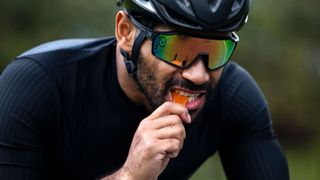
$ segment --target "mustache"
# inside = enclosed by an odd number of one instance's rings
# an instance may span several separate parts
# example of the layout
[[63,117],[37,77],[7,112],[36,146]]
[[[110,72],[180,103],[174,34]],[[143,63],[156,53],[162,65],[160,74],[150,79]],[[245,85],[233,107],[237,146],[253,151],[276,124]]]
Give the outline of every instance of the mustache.
[[174,78],[168,81],[167,85],[166,89],[170,89],[170,87],[177,86],[179,86],[186,89],[193,91],[203,91],[201,90],[207,91],[212,86],[212,82],[211,80],[202,84],[195,84],[191,81],[186,79],[182,79]]

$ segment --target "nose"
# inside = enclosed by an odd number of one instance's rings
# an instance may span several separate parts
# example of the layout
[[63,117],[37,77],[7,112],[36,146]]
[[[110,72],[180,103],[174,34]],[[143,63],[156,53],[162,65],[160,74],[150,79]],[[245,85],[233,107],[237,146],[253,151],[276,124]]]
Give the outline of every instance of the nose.
[[195,84],[200,85],[205,83],[209,81],[209,75],[207,71],[203,61],[202,60],[198,60],[195,62],[189,67],[183,70],[182,73],[182,77],[191,81]]

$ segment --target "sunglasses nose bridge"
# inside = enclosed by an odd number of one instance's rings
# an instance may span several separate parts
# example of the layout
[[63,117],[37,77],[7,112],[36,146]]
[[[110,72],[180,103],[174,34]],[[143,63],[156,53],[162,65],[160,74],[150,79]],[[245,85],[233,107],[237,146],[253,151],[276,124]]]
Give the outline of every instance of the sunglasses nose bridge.
[[[207,66],[205,62],[206,62],[205,58],[200,57],[202,56],[197,56],[194,60],[187,68],[183,69],[182,73],[182,77],[189,80],[195,84],[203,84],[209,81],[209,75],[206,66]],[[205,57],[204,55],[203,57]]]
[[198,61],[202,61],[204,66],[207,67],[208,67],[208,65],[209,55],[206,53],[201,52],[199,53],[198,53],[192,61],[191,66]]

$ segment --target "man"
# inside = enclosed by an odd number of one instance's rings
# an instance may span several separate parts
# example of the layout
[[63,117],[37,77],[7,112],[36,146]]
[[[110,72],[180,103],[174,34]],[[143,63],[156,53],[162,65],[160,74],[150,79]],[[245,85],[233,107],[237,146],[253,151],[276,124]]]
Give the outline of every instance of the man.
[[267,103],[257,85],[249,74],[242,68],[233,62],[228,62],[239,39],[234,31],[239,30],[246,21],[249,8],[249,0],[202,1],[198,0],[126,0],[118,2],[125,8],[116,14],[115,38],[70,40],[51,42],[26,52],[19,56],[5,69],[0,78],[0,179],[138,179],[188,179],[203,162],[218,151],[228,179],[289,180],[287,163],[273,132]]

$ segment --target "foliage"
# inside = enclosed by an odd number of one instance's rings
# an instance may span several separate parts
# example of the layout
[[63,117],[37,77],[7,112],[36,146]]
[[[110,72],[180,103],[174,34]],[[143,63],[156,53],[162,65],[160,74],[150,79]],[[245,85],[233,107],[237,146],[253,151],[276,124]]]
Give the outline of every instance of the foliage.
[[272,0],[267,1],[253,1],[253,4],[248,25],[241,33],[242,41],[239,46],[236,56],[239,62],[251,72],[260,85],[268,100],[273,116],[275,127],[281,137],[293,145],[292,139],[303,139],[303,143],[311,142],[318,132],[319,120],[320,95],[319,94],[320,86],[319,82],[320,78],[320,61],[318,60],[320,56],[320,48],[318,41],[320,40],[319,33],[320,2],[315,0],[306,2],[302,0],[298,0],[294,2],[287,0],[280,1]]
[[[316,180],[320,179],[319,165],[320,157],[319,151],[320,146],[316,147],[310,147],[299,149],[290,149],[285,151],[289,164],[289,171],[291,180]],[[191,180],[226,180],[226,176],[224,174],[223,169],[219,160],[218,156],[216,155],[205,162],[202,166],[190,179]]]
[[0,70],[2,70],[6,64],[18,54],[36,45],[49,41],[57,39],[66,38],[95,37],[109,35],[113,35],[114,19],[114,15],[117,10],[115,1],[96,0],[92,1],[79,0],[75,1],[71,0],[58,0],[51,2],[36,0],[23,1],[19,0],[13,0],[9,1],[0,1],[0,40]]

